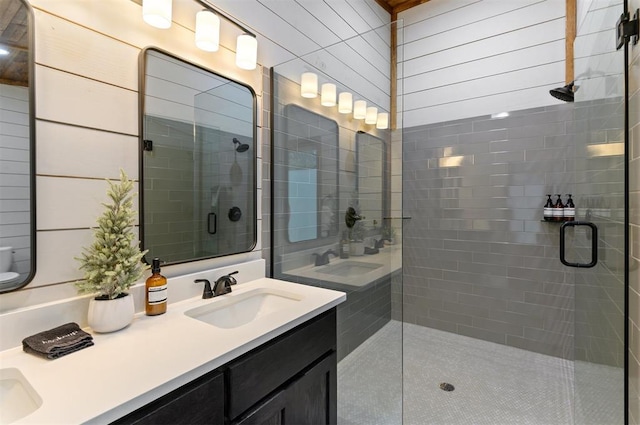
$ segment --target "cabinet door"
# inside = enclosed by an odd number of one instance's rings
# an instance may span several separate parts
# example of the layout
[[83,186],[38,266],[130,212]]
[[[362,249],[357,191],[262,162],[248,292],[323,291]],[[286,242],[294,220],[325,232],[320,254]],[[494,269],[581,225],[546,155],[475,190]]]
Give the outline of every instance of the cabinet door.
[[232,424],[237,425],[336,425],[337,420],[336,377],[336,353],[333,352],[294,381],[288,386],[263,402],[256,408]]
[[234,423],[234,425],[284,425],[286,421],[284,421],[287,397],[286,396],[286,390],[278,392],[275,396],[269,398],[269,399],[247,415]]
[[286,425],[335,425],[337,421],[337,378],[336,353],[334,352],[308,371],[286,389],[287,397],[286,409],[284,417]]
[[149,404],[114,422],[114,424],[124,424],[147,425],[211,424],[220,425],[224,424],[224,381],[222,373],[216,372],[204,376],[185,385]]

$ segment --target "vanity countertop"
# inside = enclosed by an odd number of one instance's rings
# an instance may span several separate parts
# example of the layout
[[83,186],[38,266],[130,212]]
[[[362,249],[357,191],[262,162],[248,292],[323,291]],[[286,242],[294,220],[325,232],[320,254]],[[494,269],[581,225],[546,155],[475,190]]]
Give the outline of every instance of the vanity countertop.
[[[48,360],[22,352],[21,346],[0,352],[0,368],[18,368],[44,402],[36,411],[14,423],[19,424],[80,423],[108,423],[140,407],[249,351],[344,301],[347,297],[341,292],[264,278],[234,286],[232,293],[211,299],[192,298],[169,305],[166,313],[159,316],[136,315],[132,324],[124,330],[107,334],[93,334],[95,345],[55,360]],[[294,293],[300,296],[300,300],[292,307],[271,312],[248,324],[230,329],[218,328],[185,315],[187,310],[240,296],[249,290],[267,288]]]
[[331,258],[329,264],[321,266],[309,265],[284,271],[282,273],[293,280],[297,277],[305,278],[320,282],[325,286],[346,291],[362,288],[401,269],[402,259],[402,250],[401,245],[391,245],[380,249],[377,254],[371,255],[351,256],[347,259]]

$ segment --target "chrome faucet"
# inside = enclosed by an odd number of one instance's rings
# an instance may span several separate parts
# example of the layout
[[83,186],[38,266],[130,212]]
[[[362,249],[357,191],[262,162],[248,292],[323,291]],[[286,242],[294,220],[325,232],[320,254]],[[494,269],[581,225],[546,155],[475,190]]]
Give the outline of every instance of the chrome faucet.
[[214,284],[213,291],[213,297],[218,296],[226,294],[232,292],[231,286],[236,284],[237,282],[233,276],[239,272],[235,271],[226,275],[219,277]]
[[328,250],[322,254],[313,253],[312,255],[315,256],[315,266],[320,266],[329,264],[329,254],[331,254],[335,256],[338,256],[332,249]]
[[384,244],[385,241],[390,241],[390,240],[386,238],[383,238],[379,240],[374,239],[374,248],[384,248],[385,245]]

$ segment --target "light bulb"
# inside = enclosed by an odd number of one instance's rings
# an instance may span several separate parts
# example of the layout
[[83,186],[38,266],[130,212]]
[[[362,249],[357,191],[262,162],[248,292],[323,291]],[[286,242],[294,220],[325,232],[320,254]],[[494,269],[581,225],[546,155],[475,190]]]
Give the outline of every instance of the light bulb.
[[338,109],[339,113],[348,114],[346,113],[351,113],[353,109],[353,105],[352,94],[349,92],[343,92],[339,94],[339,96]]
[[366,115],[366,101],[362,100],[358,100],[354,102],[353,115],[354,119],[365,119]]
[[157,28],[164,29],[170,28],[172,20],[172,0],[143,0],[142,4],[143,20],[147,23]]
[[257,64],[257,40],[254,36],[247,34],[238,35],[236,50],[236,64],[239,68],[247,70],[252,70],[256,68]]
[[367,107],[366,109],[365,122],[367,124],[376,124],[377,120],[377,108],[375,107]]
[[379,129],[387,129],[389,125],[389,114],[387,113],[379,113],[377,117],[376,128]]
[[220,21],[219,17],[213,12],[206,10],[202,10],[196,14],[195,42],[197,47],[204,51],[213,52],[218,51],[219,47]]
[[318,85],[318,78],[316,74],[311,72],[306,72],[301,75],[301,96],[305,98],[313,98],[317,97]]
[[329,107],[332,107],[336,105],[336,85],[331,83],[326,83],[322,85],[321,94],[321,105]]

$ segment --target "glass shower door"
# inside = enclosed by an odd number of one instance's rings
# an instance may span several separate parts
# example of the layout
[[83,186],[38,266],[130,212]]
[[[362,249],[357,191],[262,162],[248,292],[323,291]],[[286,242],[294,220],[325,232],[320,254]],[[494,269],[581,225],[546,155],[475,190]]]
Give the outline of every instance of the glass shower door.
[[[397,132],[375,122],[354,118],[354,101],[365,102],[369,110],[388,118],[391,110],[388,90],[392,33],[403,31],[395,24],[389,24],[273,67],[271,73],[271,203],[263,208],[270,208],[270,276],[287,281],[342,291],[348,299],[337,307],[337,425],[398,425],[402,423],[402,272],[401,221],[396,219],[400,214],[399,189],[394,191],[392,178],[400,178],[400,171],[392,167],[398,163],[400,142],[392,138]],[[318,87],[333,87],[340,95],[338,105],[321,104],[322,96],[305,97],[301,95],[303,73],[315,73]],[[361,75],[373,75],[385,82],[377,87],[364,79]]]
[[[577,226],[565,229],[566,236],[572,238],[573,247],[566,252],[578,263],[591,263],[593,255],[597,254],[597,264],[590,268],[575,268],[575,301],[574,380],[575,400],[575,424],[624,424],[625,374],[624,366],[625,348],[625,184],[624,180],[625,160],[624,150],[625,136],[625,60],[623,50],[615,50],[616,23],[623,11],[624,1],[592,1],[588,10],[578,12],[578,25],[575,46],[576,85],[574,117],[575,149],[574,174],[574,195],[577,210],[576,221],[591,223],[597,228],[597,232],[586,226]],[[597,244],[597,252],[591,252],[594,239]]]

